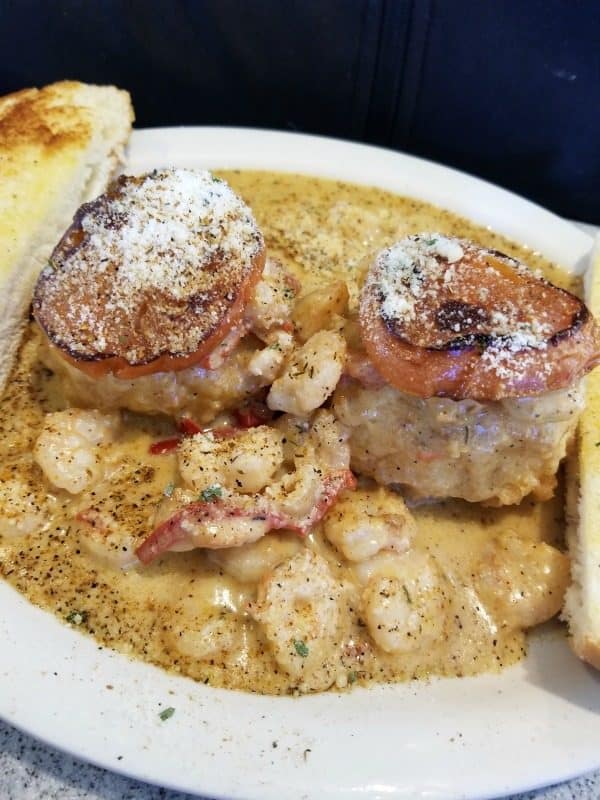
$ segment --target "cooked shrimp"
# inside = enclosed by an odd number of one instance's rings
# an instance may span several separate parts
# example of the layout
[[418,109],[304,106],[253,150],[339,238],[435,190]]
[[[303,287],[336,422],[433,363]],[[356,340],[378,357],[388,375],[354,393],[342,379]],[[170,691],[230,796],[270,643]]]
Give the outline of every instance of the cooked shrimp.
[[271,343],[271,335],[276,330],[289,325],[295,298],[300,287],[298,281],[275,259],[267,258],[263,272],[248,303],[245,314],[249,328],[253,333],[264,341]]
[[306,691],[324,690],[333,684],[341,667],[341,651],[343,640],[345,586],[334,578],[325,559],[308,550],[303,551],[279,566],[259,585],[256,603],[250,604],[250,613],[261,626],[277,661],[299,687]]
[[126,533],[118,526],[110,513],[100,511],[96,509],[87,509],[77,514],[72,527],[72,533],[78,537],[81,546],[86,551],[99,563],[119,569],[128,569],[140,563],[134,551],[138,543],[135,535]]
[[277,377],[293,348],[293,338],[291,334],[285,331],[280,331],[273,335],[272,340],[268,345],[254,354],[250,360],[247,367],[250,374],[258,378],[272,382]]
[[[235,453],[240,434],[216,443],[202,434],[195,437],[202,445],[207,444],[206,453],[200,452],[197,464],[202,464],[202,458],[206,458],[207,471],[194,471],[191,464],[190,478],[200,490],[200,499],[194,499],[190,491],[176,490],[159,515],[160,522],[136,552],[142,563],[148,563],[168,550],[187,550],[199,547],[213,549],[236,547],[257,541],[271,530],[288,529],[304,535],[323,517],[342,491],[355,485],[354,477],[348,467],[349,453],[345,438],[329,411],[319,411],[311,423],[305,420],[295,425],[290,421],[279,423],[277,428],[262,427],[278,438],[264,441],[278,441],[283,450],[281,467],[262,491],[252,494],[244,493],[244,486],[235,486],[235,473],[226,473],[230,465],[212,461],[217,445],[227,444],[224,453]],[[291,426],[295,431],[293,443],[284,432]],[[260,427],[244,432],[243,436],[262,431]],[[183,453],[187,453],[194,445],[185,443]],[[254,456],[250,452],[246,463],[251,464]],[[182,466],[182,473],[186,474],[187,464]],[[223,484],[208,482],[223,480]]]
[[503,626],[511,628],[528,628],[542,623],[556,615],[562,607],[565,592],[570,580],[569,558],[546,542],[527,540],[510,531],[491,541],[476,576],[476,587],[479,595]]
[[24,536],[47,529],[50,515],[54,504],[53,498],[33,482],[26,481],[20,476],[14,476],[0,482],[0,535],[11,537]]
[[394,562],[394,574],[389,576],[376,574],[369,581],[363,593],[362,606],[365,621],[370,634],[378,647],[389,653],[409,653],[427,648],[443,635],[448,615],[449,601],[445,581],[437,564],[431,556],[415,551],[410,551]]
[[291,558],[303,547],[301,539],[295,535],[283,533],[279,534],[268,534],[256,542],[240,546],[209,551],[208,558],[227,574],[243,583],[256,583],[281,563]]
[[129,451],[127,442],[119,442],[112,445],[106,457],[106,473],[103,479],[78,498],[78,509],[72,528],[72,533],[77,536],[79,543],[96,561],[117,569],[127,569],[140,563],[134,552],[154,523],[157,503],[165,498],[164,491],[172,477],[173,457],[155,459],[156,465],[151,465],[138,459],[135,454]]
[[202,580],[187,585],[183,598],[169,611],[168,619],[165,620],[164,635],[165,641],[183,655],[196,660],[213,659],[238,649],[243,641],[243,630],[240,624],[240,618],[245,612],[248,597],[236,590],[234,583],[221,576],[204,576]]
[[337,503],[335,508],[324,520],[323,529],[326,537],[348,560],[358,562],[371,557],[382,550],[392,550],[402,553],[408,549],[416,533],[416,525],[402,498],[398,495],[382,488],[358,490],[344,495]]
[[254,542],[262,538],[269,531],[291,527],[291,521],[268,506],[265,502],[249,497],[239,495],[224,500],[189,502],[156,527],[149,537],[137,548],[136,553],[142,563],[148,563],[167,551],[186,551],[198,548],[216,549],[235,547]]
[[184,483],[199,493],[211,486],[218,486],[236,492],[245,494],[258,492],[270,482],[274,474],[283,462],[282,436],[275,428],[263,425],[240,432],[233,438],[217,439],[211,432],[201,433],[183,440],[179,447],[178,454],[179,469]]
[[344,318],[348,309],[348,290],[345,282],[338,281],[313,291],[305,295],[296,302],[292,317],[296,334],[303,344],[316,333],[322,330],[340,330],[344,325]]
[[374,578],[379,577],[401,577],[404,573],[404,562],[403,553],[388,549],[383,549],[371,557],[361,561],[354,562],[352,565],[352,573],[358,584],[364,587]]
[[273,382],[267,400],[269,407],[275,410],[280,410],[300,416],[306,416],[323,404],[333,391],[341,376],[346,352],[346,344],[344,339],[339,333],[332,331],[319,331],[293,353],[284,373]]
[[[172,635],[167,637],[181,654],[199,661],[213,659],[217,656],[232,652],[239,647],[241,636],[239,620],[233,615],[222,611],[197,622],[192,626],[176,627]],[[174,612],[178,613],[179,609]]]
[[267,487],[265,493],[280,511],[295,521],[294,527],[304,532],[308,530],[322,518],[344,488],[355,488],[354,478],[348,468],[350,456],[345,434],[329,411],[321,409],[315,415],[311,423],[291,417],[283,417],[278,422],[279,428],[285,432],[284,452],[289,460],[293,460],[294,470],[285,475],[277,482]]
[[102,476],[102,447],[114,440],[119,424],[119,417],[115,414],[103,414],[97,411],[70,409],[65,411],[51,413],[46,415],[44,425],[35,445],[34,456],[50,483],[73,494],[77,494],[88,488]]

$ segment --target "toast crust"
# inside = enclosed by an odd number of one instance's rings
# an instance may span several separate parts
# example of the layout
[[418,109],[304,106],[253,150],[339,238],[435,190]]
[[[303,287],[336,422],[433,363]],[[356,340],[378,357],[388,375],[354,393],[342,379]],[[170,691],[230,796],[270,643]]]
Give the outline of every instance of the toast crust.
[[[567,523],[567,541],[571,562],[571,584],[567,591],[562,616],[569,624],[570,645],[577,656],[596,668],[600,668],[600,367],[587,376],[585,383],[585,407],[580,419],[575,445],[566,463],[567,485],[566,519]],[[597,242],[586,277],[586,298],[592,313],[597,315],[600,310],[600,246]]]
[[62,81],[40,89],[30,88],[0,98],[0,300],[0,394],[8,379],[27,319],[33,286],[41,268],[46,264],[52,248],[71,220],[78,206],[104,189],[111,174],[121,161],[134,117],[129,93],[109,86],[94,86],[72,81]]

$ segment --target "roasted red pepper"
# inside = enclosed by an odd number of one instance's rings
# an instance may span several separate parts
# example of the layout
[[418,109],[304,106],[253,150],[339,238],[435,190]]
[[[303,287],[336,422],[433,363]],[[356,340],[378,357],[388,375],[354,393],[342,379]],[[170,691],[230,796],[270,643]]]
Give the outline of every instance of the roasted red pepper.
[[178,436],[154,442],[149,448],[149,452],[154,455],[158,454],[162,454],[174,451],[178,446],[182,438]]

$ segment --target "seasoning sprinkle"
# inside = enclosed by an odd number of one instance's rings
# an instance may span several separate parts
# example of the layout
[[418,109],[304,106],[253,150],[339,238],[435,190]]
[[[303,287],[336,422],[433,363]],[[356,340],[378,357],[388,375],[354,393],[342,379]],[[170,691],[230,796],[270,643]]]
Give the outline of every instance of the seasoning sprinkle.
[[68,623],[75,625],[81,625],[88,621],[88,612],[84,610],[81,611],[77,610],[73,610],[65,618]]
[[309,649],[305,642],[297,639],[294,643],[294,647],[298,655],[303,658],[307,657],[309,653]]
[[200,494],[200,499],[206,502],[213,502],[217,499],[222,497],[222,488],[218,485],[212,485],[203,490]]

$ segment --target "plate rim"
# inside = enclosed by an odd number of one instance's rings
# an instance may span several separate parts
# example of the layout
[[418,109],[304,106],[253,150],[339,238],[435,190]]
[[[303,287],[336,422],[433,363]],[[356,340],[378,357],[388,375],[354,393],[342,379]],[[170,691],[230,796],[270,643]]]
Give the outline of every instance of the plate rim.
[[[160,693],[171,691],[165,687],[177,684],[176,695],[193,697],[203,708],[207,703],[222,710],[229,705],[227,698],[236,697],[245,701],[248,694],[201,687],[186,678],[176,678],[151,665],[131,660],[124,656],[98,647],[93,640],[81,636],[58,621],[54,616],[31,605],[5,582],[0,581],[0,635],[15,647],[0,650],[0,679],[5,684],[11,682],[20,664],[23,668],[23,675],[35,680],[35,691],[50,691],[43,701],[50,704],[45,709],[46,717],[42,720],[30,709],[24,714],[23,704],[31,703],[30,686],[21,686],[16,693],[9,691],[0,695],[0,716],[14,726],[60,750],[115,772],[181,791],[204,792],[216,797],[242,798],[295,797],[280,790],[282,786],[269,787],[260,782],[252,786],[233,781],[225,786],[216,769],[210,779],[204,775],[202,788],[174,773],[160,779],[149,761],[145,774],[134,765],[118,760],[117,753],[90,748],[74,735],[65,716],[65,709],[74,711],[74,697],[65,697],[65,685],[56,686],[51,670],[36,671],[35,665],[25,663],[28,651],[15,624],[20,620],[27,634],[34,637],[40,626],[50,635],[46,643],[45,658],[56,658],[75,685],[77,672],[69,663],[73,658],[75,666],[86,664],[92,669],[94,677],[103,676],[103,680],[115,680],[114,676],[131,669],[139,675],[139,685],[143,686],[144,706],[140,707],[138,699],[131,705],[131,699],[121,693],[101,692],[101,701],[105,706],[100,715],[104,726],[106,717],[112,715],[120,724],[127,725],[129,715],[138,722],[147,725],[149,730],[147,747],[155,754],[156,748],[173,746],[173,741],[165,743],[165,735],[174,736],[173,727],[157,726],[156,717],[148,714],[148,707],[158,708]],[[367,160],[371,157],[378,158],[378,169],[386,163],[406,166],[411,176],[416,171],[428,176],[436,172],[441,179],[464,185],[469,195],[497,198],[522,211],[521,225],[523,220],[543,217],[555,234],[557,229],[570,242],[575,254],[569,259],[558,258],[543,250],[564,265],[580,271],[584,259],[592,244],[592,239],[574,225],[532,202],[481,179],[425,159],[383,148],[333,138],[266,129],[213,126],[180,126],[161,128],[134,129],[127,161],[132,157],[142,159],[145,147],[150,152],[167,139],[219,141],[221,150],[232,147],[235,140],[252,140],[252,145],[271,145],[276,140],[284,142],[283,147],[296,147],[304,153],[298,163],[305,163],[310,151],[316,148],[326,159],[333,151],[362,154]],[[486,787],[485,782],[462,789],[455,784],[435,787],[423,784],[420,788],[413,784],[410,791],[417,790],[411,796],[446,797],[459,795],[443,793],[456,790],[464,797],[491,797],[503,793],[523,791],[569,778],[600,766],[600,755],[594,761],[574,759],[571,770],[564,765],[549,772],[545,778],[499,781]],[[321,775],[320,784],[307,790],[306,797],[346,797],[359,790],[367,797],[376,797],[383,791],[393,797],[408,797],[402,784],[334,786]],[[340,704],[335,698],[369,697],[366,707],[387,693],[396,696],[411,694],[405,685],[359,689],[349,695],[334,695],[324,704],[309,697],[295,701],[288,698],[260,698],[258,706],[271,703],[282,707],[295,702],[328,709]],[[489,675],[469,679],[433,679],[427,686],[439,686],[449,681],[464,681],[463,686],[484,685]],[[358,182],[355,178],[341,177],[348,171],[336,161],[327,176]],[[590,676],[584,667],[572,657],[573,667],[582,680],[586,675],[592,685],[598,680],[596,675]],[[65,724],[66,734],[53,735],[52,724]],[[285,778],[290,764],[282,758],[280,780]],[[323,177],[323,171],[296,169],[292,170]],[[214,159],[206,154],[200,160],[215,168]],[[220,758],[205,755],[201,765],[206,767],[206,759],[211,758],[216,765]],[[16,620],[9,617],[11,608],[21,616]],[[251,158],[264,158],[259,147]],[[479,222],[478,216],[459,210],[463,214]],[[269,726],[257,725],[263,736]],[[80,689],[72,689],[77,699],[82,695]],[[600,744],[600,717],[596,739]],[[521,666],[504,672],[518,673]],[[186,715],[183,724],[193,724]],[[306,737],[299,736],[303,744],[310,740]],[[506,233],[512,238],[522,241],[512,233]],[[381,186],[380,182],[370,181],[371,185]],[[423,693],[422,687],[415,690],[418,695]],[[58,650],[53,650],[53,641],[58,644]],[[115,697],[124,706],[115,705]],[[219,780],[226,793],[219,790]],[[86,682],[84,692],[91,689]],[[102,741],[102,734],[94,740]],[[411,191],[412,196],[422,196]],[[246,153],[245,162],[251,157]],[[501,226],[495,229],[505,232]],[[147,679],[150,685],[143,685]]]

